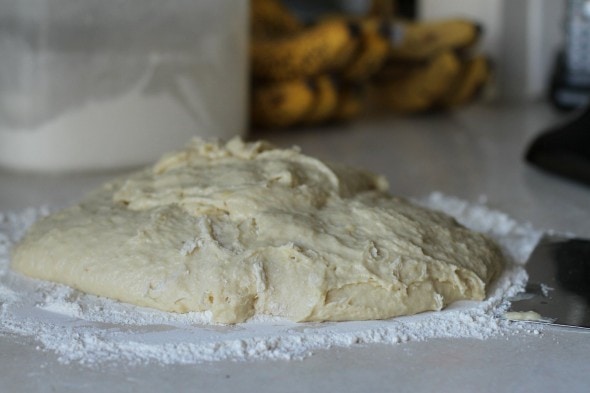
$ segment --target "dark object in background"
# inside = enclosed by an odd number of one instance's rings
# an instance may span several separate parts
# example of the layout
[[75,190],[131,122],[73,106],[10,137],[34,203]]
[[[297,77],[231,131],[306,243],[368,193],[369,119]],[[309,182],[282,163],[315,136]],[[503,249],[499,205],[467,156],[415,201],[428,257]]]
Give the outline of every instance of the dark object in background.
[[590,103],[590,75],[580,74],[576,74],[569,71],[566,62],[566,55],[562,52],[557,56],[550,84],[549,97],[551,103],[557,108],[561,110],[567,111],[583,107]]
[[415,20],[417,17],[417,0],[396,0],[395,3],[396,14],[400,17],[409,20]]
[[572,121],[552,128],[541,135],[532,143],[526,154],[526,160],[532,164],[544,170],[590,185],[590,0],[568,0],[564,26],[565,38],[564,50],[558,54],[552,77],[549,97],[554,106],[562,110],[569,110],[585,108],[583,112]]
[[590,0],[568,0],[564,27],[565,31],[565,48],[557,57],[553,72],[549,94],[550,101],[559,109],[568,110],[585,107],[590,103]]
[[581,115],[568,123],[551,129],[542,134],[533,141],[528,150],[525,157],[528,162],[544,170],[590,185],[590,106],[588,106]]
[[283,0],[284,4],[297,15],[298,18],[306,23],[312,23],[317,20],[318,16],[325,15],[342,13],[350,15],[364,15],[369,13],[386,18],[396,17],[408,20],[415,20],[417,16],[417,0],[325,0],[321,1],[313,0]]

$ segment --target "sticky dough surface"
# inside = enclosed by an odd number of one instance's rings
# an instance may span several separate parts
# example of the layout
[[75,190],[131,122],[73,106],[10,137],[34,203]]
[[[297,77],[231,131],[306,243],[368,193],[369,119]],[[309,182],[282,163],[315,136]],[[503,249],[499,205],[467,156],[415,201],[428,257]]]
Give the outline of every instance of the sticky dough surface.
[[78,205],[58,212],[36,223],[14,252],[12,268],[32,277],[64,283],[85,292],[139,305],[175,312],[211,311],[214,322],[236,323],[258,314],[281,316],[297,321],[381,319],[439,309],[458,299],[484,299],[486,286],[503,267],[502,257],[496,246],[483,236],[464,228],[446,215],[415,206],[405,200],[388,195],[386,181],[381,177],[358,170],[325,164],[294,149],[278,149],[264,142],[247,143],[234,139],[224,144],[194,140],[185,149],[165,156],[151,168],[109,183],[92,193]]

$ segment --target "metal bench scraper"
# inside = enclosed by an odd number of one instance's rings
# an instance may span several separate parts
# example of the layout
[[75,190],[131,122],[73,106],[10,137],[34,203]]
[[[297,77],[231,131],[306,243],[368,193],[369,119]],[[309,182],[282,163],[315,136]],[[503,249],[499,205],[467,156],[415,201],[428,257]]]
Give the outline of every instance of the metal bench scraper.
[[525,290],[511,299],[511,310],[504,316],[508,319],[522,320],[585,328],[590,328],[590,240],[561,238],[546,235],[539,243],[531,255],[526,265],[529,280]]

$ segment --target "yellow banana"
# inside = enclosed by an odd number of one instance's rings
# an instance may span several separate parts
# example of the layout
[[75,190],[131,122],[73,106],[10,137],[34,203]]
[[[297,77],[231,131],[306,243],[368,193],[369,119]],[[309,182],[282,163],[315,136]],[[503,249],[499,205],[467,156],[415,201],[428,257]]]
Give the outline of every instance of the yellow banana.
[[333,79],[329,76],[325,75],[321,75],[313,79],[311,83],[314,91],[314,99],[309,111],[304,116],[303,122],[307,124],[319,124],[324,122],[331,118],[337,108],[338,102],[338,93]]
[[252,72],[255,78],[271,80],[284,80],[307,77],[322,74],[334,68],[336,60],[341,58],[343,52],[350,50],[351,30],[348,22],[344,20],[326,20],[296,33],[272,37],[254,37],[251,46],[251,52]]
[[250,14],[250,27],[253,36],[277,35],[295,32],[302,29],[303,25],[289,9],[279,0],[251,0]]
[[402,33],[402,37],[400,42],[393,46],[391,52],[391,56],[397,59],[422,60],[427,59],[442,51],[464,49],[473,45],[478,40],[482,30],[480,25],[467,20],[455,19],[457,20],[449,20],[425,22],[414,22],[400,23]]
[[485,56],[481,55],[466,61],[463,65],[461,71],[452,87],[449,90],[439,101],[440,106],[448,108],[454,108],[465,104],[476,97],[489,80],[490,76],[490,62]]
[[358,117],[363,109],[363,102],[361,90],[359,86],[347,85],[340,88],[338,92],[338,102],[331,119],[338,122],[346,122]]
[[385,61],[383,66],[376,73],[372,79],[379,82],[383,81],[387,82],[388,81],[397,80],[404,77],[413,69],[424,69],[428,66],[429,62],[427,61],[410,61],[394,59],[390,57]]
[[[380,78],[375,84],[374,89],[377,100],[386,107],[399,113],[410,113],[422,111],[429,109],[442,97],[447,93],[461,69],[460,62],[452,52],[447,51],[440,54],[431,61],[423,65],[408,67],[408,63],[402,63],[397,71],[389,71],[388,77],[395,74],[396,78]],[[394,63],[387,67],[397,67]]]
[[342,78],[348,81],[361,82],[368,79],[381,68],[387,57],[391,47],[389,39],[390,33],[388,27],[390,25],[383,20],[376,18],[368,18],[359,21],[360,31],[359,46],[351,60],[343,68],[339,73]]
[[254,84],[252,89],[251,104],[251,116],[252,124],[256,127],[268,128],[283,127],[288,127],[299,123],[310,110],[311,106],[314,101],[314,92],[307,81],[302,79],[288,81],[259,84]]

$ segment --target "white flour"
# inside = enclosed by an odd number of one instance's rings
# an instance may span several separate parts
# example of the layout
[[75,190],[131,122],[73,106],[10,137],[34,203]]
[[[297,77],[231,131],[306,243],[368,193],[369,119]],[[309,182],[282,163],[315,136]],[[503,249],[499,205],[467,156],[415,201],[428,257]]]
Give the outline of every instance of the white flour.
[[455,198],[434,193],[418,202],[428,207],[446,212],[468,227],[486,234],[496,240],[502,248],[510,262],[503,274],[490,288],[488,298],[482,302],[469,301],[457,302],[441,312],[431,312],[383,321],[371,321],[316,323],[297,323],[271,318],[257,318],[246,323],[230,326],[209,324],[210,316],[206,313],[173,314],[134,306],[81,293],[65,286],[29,279],[11,272],[8,267],[10,248],[36,219],[48,213],[48,209],[28,209],[20,212],[0,214],[0,331],[35,337],[40,343],[40,349],[54,351],[63,363],[75,361],[89,365],[109,361],[121,361],[133,363],[154,362],[165,364],[194,363],[205,361],[267,359],[298,359],[310,355],[316,350],[370,343],[399,343],[439,337],[473,338],[484,339],[488,337],[521,331],[539,332],[526,324],[508,322],[498,317],[503,314],[507,307],[506,298],[514,295],[525,285],[526,275],[523,265],[542,234],[529,225],[518,223],[503,213],[489,209],[482,204],[471,204]]

